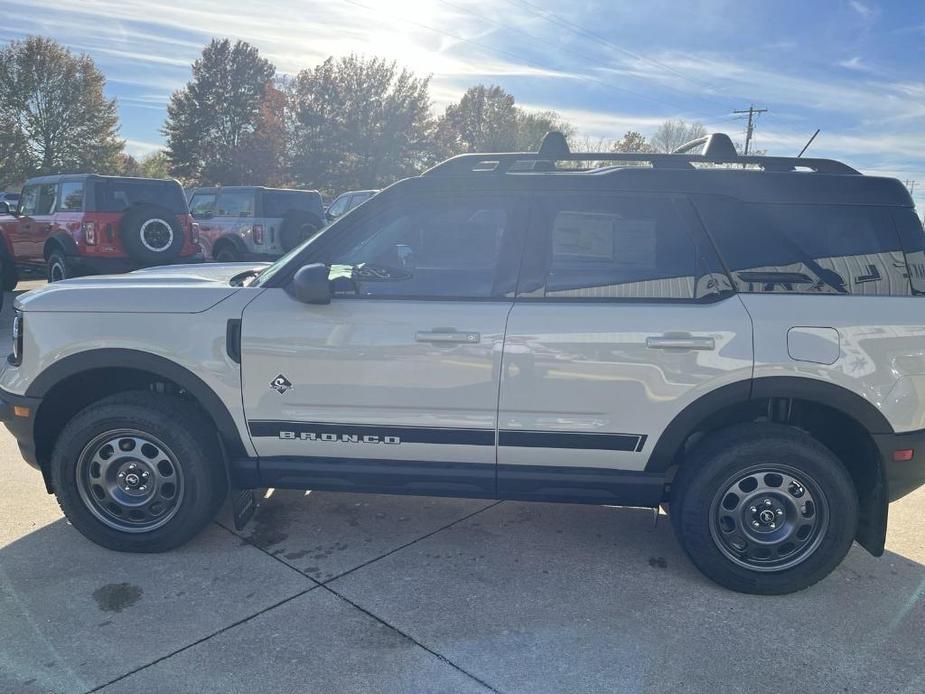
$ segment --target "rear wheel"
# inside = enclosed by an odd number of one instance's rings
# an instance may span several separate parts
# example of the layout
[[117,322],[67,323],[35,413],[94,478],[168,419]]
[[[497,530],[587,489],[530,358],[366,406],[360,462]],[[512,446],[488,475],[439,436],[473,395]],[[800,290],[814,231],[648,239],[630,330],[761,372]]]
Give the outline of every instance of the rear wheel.
[[49,283],[53,283],[67,279],[71,277],[71,272],[67,258],[63,252],[59,250],[55,250],[50,254],[47,265],[48,269],[48,275],[47,279]]
[[206,433],[215,429],[191,403],[176,398],[148,392],[130,392],[109,397],[84,409],[66,425],[56,444],[51,461],[52,480],[59,504],[72,525],[93,542],[117,551],[160,552],[179,546],[193,537],[214,517],[226,494],[227,486],[218,446]]
[[840,563],[850,547],[857,528],[858,500],[850,475],[831,451],[807,434],[790,427],[774,424],[747,424],[728,428],[708,437],[685,459],[672,485],[671,519],[680,543],[697,567],[715,582],[737,591],[762,594],[781,594],[801,590],[824,578]]
[[240,255],[236,248],[231,243],[224,242],[215,253],[214,257],[216,261],[225,263],[240,262]]

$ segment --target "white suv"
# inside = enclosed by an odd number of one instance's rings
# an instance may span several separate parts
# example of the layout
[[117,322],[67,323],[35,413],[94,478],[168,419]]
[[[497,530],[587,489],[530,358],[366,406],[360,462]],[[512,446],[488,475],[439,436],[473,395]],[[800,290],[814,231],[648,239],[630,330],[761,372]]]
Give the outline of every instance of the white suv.
[[[0,377],[3,418],[75,527],[98,544],[122,551],[162,551],[181,545],[208,523],[231,490],[276,487],[668,507],[680,542],[702,572],[732,590],[780,594],[809,586],[835,569],[855,539],[876,556],[883,552],[888,503],[925,482],[925,302],[925,236],[906,189],[895,180],[862,176],[844,164],[828,160],[738,157],[726,135],[712,135],[698,155],[571,154],[558,134],[549,135],[539,153],[463,155],[391,187],[259,273],[246,265],[156,268],[117,277],[76,279],[25,294],[16,300],[13,353]],[[235,492],[242,522],[253,497]]]

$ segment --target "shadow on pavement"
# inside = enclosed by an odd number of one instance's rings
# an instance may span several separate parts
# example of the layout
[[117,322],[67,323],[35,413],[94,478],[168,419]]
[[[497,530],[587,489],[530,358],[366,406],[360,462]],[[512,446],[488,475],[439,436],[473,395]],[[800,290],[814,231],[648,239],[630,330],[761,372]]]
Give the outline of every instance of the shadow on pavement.
[[651,511],[597,507],[277,491],[264,504],[242,540],[216,525],[183,549],[160,555],[116,554],[91,545],[60,519],[0,548],[0,691],[85,691],[138,670],[106,691],[253,691],[298,689],[314,681],[318,691],[479,691],[480,681],[504,692],[744,691],[765,680],[781,691],[925,691],[921,654],[925,646],[925,566],[892,552],[877,561],[856,546],[832,577],[791,597],[759,597],[731,593],[703,579],[680,552],[664,516],[655,528]]

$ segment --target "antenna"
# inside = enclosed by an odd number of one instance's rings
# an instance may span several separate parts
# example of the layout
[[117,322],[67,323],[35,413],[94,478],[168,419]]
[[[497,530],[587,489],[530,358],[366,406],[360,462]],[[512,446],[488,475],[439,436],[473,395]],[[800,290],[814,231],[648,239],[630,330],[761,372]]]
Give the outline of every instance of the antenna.
[[819,133],[821,129],[817,128],[813,135],[809,139],[808,141],[797,156],[797,158],[803,157],[802,156],[812,143],[816,137]]

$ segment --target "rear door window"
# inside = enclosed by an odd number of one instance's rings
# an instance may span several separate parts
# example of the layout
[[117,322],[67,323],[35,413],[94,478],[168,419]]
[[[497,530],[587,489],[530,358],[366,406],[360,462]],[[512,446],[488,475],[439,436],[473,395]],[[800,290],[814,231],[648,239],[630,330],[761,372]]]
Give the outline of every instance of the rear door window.
[[582,300],[691,300],[717,297],[728,284],[719,269],[713,250],[693,226],[690,216],[692,212],[687,202],[659,196],[618,196],[591,193],[558,195],[543,200],[534,213],[533,230],[540,238],[535,245],[545,247],[544,276],[532,288],[526,275],[519,294],[525,297]]
[[61,189],[61,203],[59,207],[59,211],[64,212],[78,212],[83,211],[84,203],[84,187],[82,181],[62,182]]
[[129,179],[116,179],[102,179],[95,185],[97,211],[106,212],[122,212],[137,204],[151,204],[166,208],[175,214],[187,214],[188,208],[182,189],[177,182],[165,180]]
[[904,254],[889,208],[854,205],[813,205],[745,203],[728,198],[704,196],[696,201],[698,209],[723,258],[730,270],[737,290],[746,293],[769,293],[892,295],[910,295],[910,287]]

